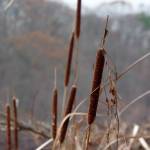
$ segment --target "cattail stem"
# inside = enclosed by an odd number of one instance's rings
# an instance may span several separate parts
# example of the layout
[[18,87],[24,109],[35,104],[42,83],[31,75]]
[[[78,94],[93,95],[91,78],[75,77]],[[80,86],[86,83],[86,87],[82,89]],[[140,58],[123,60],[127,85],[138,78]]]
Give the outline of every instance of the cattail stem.
[[[90,102],[88,114],[88,123],[89,125],[92,124],[95,119],[96,115],[97,108],[99,96],[99,90],[101,85],[102,75],[104,67],[105,59],[105,55],[104,57],[105,50],[103,49],[99,49],[101,50],[98,50],[96,58],[96,62],[94,72],[92,87],[92,92],[91,92],[92,94],[90,96]],[[98,86],[99,88],[97,88]]]
[[17,108],[16,99],[17,98],[13,97],[13,104],[14,118],[14,140],[15,150],[18,150],[18,119]]
[[85,150],[88,150],[88,148],[90,137],[91,129],[91,125],[89,125],[86,132],[87,132],[86,135],[86,139]]
[[106,41],[106,38],[108,34],[108,32],[109,32],[107,28],[108,26],[109,16],[107,16],[105,27],[103,37],[101,42],[101,46],[103,49]]
[[81,28],[80,30],[81,26],[81,10],[82,0],[78,0],[77,3],[76,15],[76,19],[75,30],[76,37],[78,40],[80,36],[80,32]]
[[[68,100],[67,107],[66,106],[64,117],[68,115],[70,113],[71,113],[75,99],[77,89],[76,85],[73,85],[71,89],[70,95]],[[69,122],[69,119],[71,118],[68,118],[63,125],[61,129],[59,139],[60,143],[64,143],[63,142],[65,138],[68,126]]]
[[10,112],[10,106],[8,103],[6,106],[6,145],[7,149],[6,147],[7,150],[11,150],[11,125]]

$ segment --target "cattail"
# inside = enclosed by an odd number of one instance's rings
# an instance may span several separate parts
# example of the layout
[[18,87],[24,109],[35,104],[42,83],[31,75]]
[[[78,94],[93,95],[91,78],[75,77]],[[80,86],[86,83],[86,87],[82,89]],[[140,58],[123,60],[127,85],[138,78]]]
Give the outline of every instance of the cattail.
[[76,17],[76,21],[75,32],[77,39],[80,37],[80,33],[81,23],[81,7],[82,1],[80,0],[78,0],[77,4]]
[[69,81],[70,77],[71,66],[73,53],[74,43],[74,32],[72,32],[72,35],[70,40],[69,49],[68,57],[66,69],[65,78],[64,82],[65,86],[68,86]]
[[57,134],[57,105],[58,97],[57,82],[57,70],[55,67],[54,76],[54,86],[52,98],[52,106],[51,110],[52,122],[51,120],[52,124],[51,122],[52,135],[53,139],[55,139]]
[[51,123],[52,131],[52,136],[54,140],[56,138],[57,130],[57,105],[58,93],[57,88],[54,88],[53,92],[52,101],[52,109],[51,107],[52,113],[52,125]]
[[[73,85],[71,89],[70,95],[68,100],[67,107],[66,106],[64,117],[68,115],[70,112],[71,114],[72,109],[75,99],[77,89],[76,85]],[[64,143],[63,142],[65,138],[68,126],[69,122],[69,117],[64,123],[61,129],[59,139],[60,143]]]
[[14,140],[15,150],[18,150],[18,121],[17,108],[17,101],[16,97],[13,97],[13,104],[14,118]]
[[96,115],[97,108],[99,96],[99,90],[101,85],[102,75],[104,67],[105,57],[104,55],[105,51],[104,49],[99,49],[101,50],[98,50],[96,58],[96,62],[94,72],[93,78],[92,89],[92,93],[90,97],[90,102],[88,114],[88,123],[89,125],[92,124],[95,119]]
[[10,150],[11,150],[11,124],[10,111],[10,106],[8,103],[6,106],[6,144],[7,148],[5,149]]

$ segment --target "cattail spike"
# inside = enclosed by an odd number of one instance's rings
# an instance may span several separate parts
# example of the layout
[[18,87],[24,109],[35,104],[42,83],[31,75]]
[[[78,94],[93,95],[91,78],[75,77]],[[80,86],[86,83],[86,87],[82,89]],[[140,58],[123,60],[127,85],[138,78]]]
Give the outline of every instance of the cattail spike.
[[57,108],[58,94],[57,88],[56,87],[53,91],[52,104],[52,109],[51,107],[52,113],[52,122],[51,126],[52,130],[52,136],[54,140],[56,138],[57,130]]
[[52,103],[51,107],[52,105],[51,109],[52,121],[51,120],[52,124],[51,122],[52,136],[54,140],[56,138],[57,130],[57,110],[58,96],[57,83],[56,79],[57,81],[57,71],[55,67],[54,76],[54,86],[52,98]]
[[101,47],[103,48],[105,44],[106,38],[109,32],[108,30],[108,26],[109,16],[107,16],[106,22],[105,26],[104,33],[102,40],[102,46]]
[[6,145],[7,149],[6,147],[7,150],[11,150],[11,124],[10,111],[10,106],[8,103],[6,106]]
[[[66,106],[64,117],[68,115],[70,113],[71,113],[75,99],[76,95],[77,88],[76,85],[73,85],[71,89],[70,95],[68,100],[67,107]],[[63,125],[61,129],[60,135],[59,138],[60,143],[64,143],[63,142],[65,138],[68,126],[69,122],[69,118],[68,118]]]
[[98,50],[96,58],[96,62],[94,70],[93,80],[92,87],[92,93],[90,97],[90,102],[88,114],[88,123],[89,125],[92,124],[95,119],[96,115],[97,108],[99,96],[99,90],[101,85],[102,75],[104,67],[105,57],[104,55],[105,51],[104,49],[99,49],[101,50]]
[[15,150],[18,150],[18,121],[17,108],[17,101],[16,97],[13,97],[12,101],[13,99],[13,104],[14,118],[14,140]]
[[65,75],[65,79],[64,82],[65,86],[68,86],[69,81],[70,77],[71,67],[73,52],[74,44],[74,32],[72,32],[72,35],[70,41],[69,48],[68,57],[66,69]]
[[57,86],[57,68],[55,68],[54,73],[54,88],[58,87]]
[[76,17],[76,22],[75,31],[76,37],[78,40],[80,36],[80,32],[81,28],[80,30],[81,26],[81,10],[82,0],[78,0],[77,3]]

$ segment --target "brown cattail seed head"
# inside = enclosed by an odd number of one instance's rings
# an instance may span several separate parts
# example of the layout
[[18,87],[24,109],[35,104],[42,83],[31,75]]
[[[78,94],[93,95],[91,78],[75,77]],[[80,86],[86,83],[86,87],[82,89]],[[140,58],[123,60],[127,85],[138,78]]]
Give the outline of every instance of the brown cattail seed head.
[[[71,89],[70,95],[68,100],[67,107],[66,106],[64,117],[68,115],[70,112],[71,114],[72,109],[75,99],[77,88],[74,84]],[[59,139],[60,143],[63,143],[64,140],[66,135],[67,129],[69,122],[69,117],[64,123],[61,129],[60,135]]]
[[51,107],[52,113],[52,126],[51,124],[52,128],[52,136],[54,140],[56,138],[57,130],[57,108],[58,94],[57,88],[56,87],[53,91],[52,102],[52,109]]
[[7,144],[6,142],[7,149],[6,147],[7,150],[11,150],[11,124],[10,111],[10,105],[7,104],[6,107],[6,140]]
[[17,109],[17,101],[16,97],[13,97],[12,99],[13,103],[13,107],[14,115],[13,113],[14,117],[14,140],[15,150],[18,150],[18,122]]
[[96,115],[97,108],[99,96],[99,90],[101,85],[102,75],[104,67],[105,60],[104,51],[105,53],[104,49],[99,49],[101,50],[98,50],[96,58],[96,65],[95,63],[94,73],[92,87],[92,93],[90,97],[90,102],[88,114],[88,124],[92,124],[95,119]]
[[80,36],[81,20],[81,10],[82,0],[78,0],[77,3],[76,17],[76,21],[75,32],[77,38],[81,37]]
[[70,77],[71,67],[73,52],[74,44],[74,32],[73,32],[70,40],[69,49],[68,57],[66,69],[65,77],[65,81],[64,82],[65,86],[68,86],[69,81]]

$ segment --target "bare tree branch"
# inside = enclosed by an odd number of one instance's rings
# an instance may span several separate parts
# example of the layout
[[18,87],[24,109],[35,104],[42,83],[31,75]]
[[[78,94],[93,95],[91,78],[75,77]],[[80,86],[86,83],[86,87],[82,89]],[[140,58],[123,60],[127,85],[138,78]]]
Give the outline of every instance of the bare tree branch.
[[[48,129],[43,127],[43,126],[38,128],[34,127],[31,125],[22,121],[18,121],[18,124],[19,130],[25,130],[33,133],[42,137],[46,138],[50,138],[50,136],[43,131]],[[6,114],[2,112],[0,112],[0,114],[2,117],[6,117]],[[13,117],[12,119],[11,117],[11,121],[14,121]],[[43,129],[44,130],[41,129],[42,127]]]

